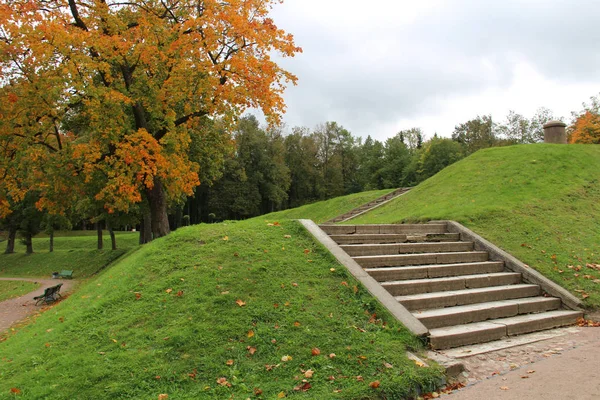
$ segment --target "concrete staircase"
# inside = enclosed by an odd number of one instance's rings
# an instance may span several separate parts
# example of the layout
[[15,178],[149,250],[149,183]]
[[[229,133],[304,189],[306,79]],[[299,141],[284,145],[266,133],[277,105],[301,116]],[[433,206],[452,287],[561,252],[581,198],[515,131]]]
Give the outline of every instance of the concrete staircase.
[[404,194],[412,188],[400,188],[393,191],[370,202],[360,206],[346,213],[336,217],[330,220],[325,222],[325,224],[330,224],[348,221],[353,218],[364,213],[380,206],[399,196]]
[[546,296],[538,285],[523,282],[521,274],[507,270],[503,261],[490,261],[488,251],[475,251],[473,242],[461,241],[459,233],[448,233],[446,224],[430,224],[366,225],[320,225],[321,229],[407,309],[429,330],[429,339],[432,349],[442,349],[491,341],[511,336],[573,324],[583,316],[582,312],[565,309],[560,298]]

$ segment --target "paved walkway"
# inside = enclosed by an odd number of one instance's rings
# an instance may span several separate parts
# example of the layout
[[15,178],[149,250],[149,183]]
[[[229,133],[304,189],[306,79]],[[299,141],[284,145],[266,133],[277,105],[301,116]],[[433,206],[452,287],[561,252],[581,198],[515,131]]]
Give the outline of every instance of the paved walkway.
[[462,375],[463,380],[468,386],[461,390],[441,397],[451,400],[498,399],[502,400],[523,399],[533,400],[542,399],[600,399],[600,328],[584,328],[572,327],[564,330],[564,334],[550,339],[515,347],[472,356],[462,360],[468,370]]
[[0,303],[0,332],[7,330],[14,324],[41,309],[43,305],[36,306],[33,297],[43,294],[45,288],[56,285],[59,283],[64,283],[60,291],[63,295],[72,289],[76,282],[72,280],[50,279],[20,278],[0,278],[0,280],[26,281],[37,282],[41,284],[40,288],[34,291],[17,298],[10,299]]

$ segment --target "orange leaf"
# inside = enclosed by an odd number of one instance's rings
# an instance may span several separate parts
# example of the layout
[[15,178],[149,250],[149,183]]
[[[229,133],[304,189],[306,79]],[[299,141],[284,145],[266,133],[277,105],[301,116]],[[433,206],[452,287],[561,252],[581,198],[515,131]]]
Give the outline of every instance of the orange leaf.
[[226,365],[231,366],[234,364],[234,360],[232,359],[230,359],[226,361]]
[[249,338],[251,338],[255,335],[254,332],[255,331],[249,330],[247,334],[248,339]]
[[165,292],[169,294],[173,291],[172,290],[171,288],[168,288]]
[[158,396],[158,400],[167,400],[169,396],[167,395],[169,394],[159,394]]
[[14,388],[14,387],[10,389],[10,392],[15,394],[17,395],[21,393],[21,390],[17,388]]
[[369,384],[370,387],[374,389],[378,388],[380,385],[380,381],[376,380],[377,381],[374,381],[370,383]]
[[309,379],[313,377],[314,371],[311,369],[310,369],[304,372],[304,374],[305,378]]
[[142,294],[138,292],[135,292],[135,297],[138,301],[142,296]]
[[321,355],[319,354],[321,353],[319,348],[313,348],[311,352],[313,356]]
[[250,355],[254,355],[257,350],[255,347],[247,346],[247,349]]
[[302,392],[308,391],[311,387],[310,383],[306,382],[303,383],[295,387],[294,388],[295,391],[304,391]]
[[295,321],[293,325],[296,327],[302,326],[300,325],[302,324],[297,321]]
[[176,296],[180,297],[182,296],[184,292],[181,290],[177,292]]
[[246,304],[245,302],[240,299],[238,299],[237,301],[236,299],[236,304],[241,307],[245,306]]

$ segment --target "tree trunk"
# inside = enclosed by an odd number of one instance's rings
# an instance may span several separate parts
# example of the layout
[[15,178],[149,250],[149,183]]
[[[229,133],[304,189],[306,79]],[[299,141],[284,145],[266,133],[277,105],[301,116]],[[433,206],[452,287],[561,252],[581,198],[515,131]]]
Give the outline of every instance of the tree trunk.
[[170,233],[170,230],[167,211],[167,200],[161,180],[156,176],[154,179],[154,185],[152,189],[147,191],[148,199],[150,207],[151,217],[151,224],[152,238],[157,238],[165,236]]
[[152,239],[151,220],[151,216],[149,212],[144,212],[142,221],[140,222],[140,226],[139,245],[144,244],[150,242]]
[[33,250],[32,237],[31,233],[25,233],[26,255],[27,254],[33,254]]
[[97,248],[98,250],[102,250],[103,248],[103,241],[102,230],[101,226],[97,221],[95,224],[95,227],[97,231]]
[[116,239],[114,232],[112,228],[112,227],[108,221],[106,221],[106,229],[108,230],[110,237],[111,241],[112,251],[117,250]]
[[53,252],[54,248],[54,230],[51,230],[50,235],[50,241],[49,248],[49,252]]
[[13,254],[14,252],[15,243],[17,231],[17,229],[10,226],[9,231],[7,245],[5,252],[5,254]]

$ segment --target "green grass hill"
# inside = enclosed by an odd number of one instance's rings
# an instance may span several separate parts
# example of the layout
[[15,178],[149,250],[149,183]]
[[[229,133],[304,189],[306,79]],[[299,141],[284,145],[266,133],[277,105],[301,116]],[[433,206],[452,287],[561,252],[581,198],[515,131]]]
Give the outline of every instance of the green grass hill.
[[600,219],[600,145],[558,145],[536,144],[487,149],[480,151],[450,166],[398,199],[355,219],[350,223],[396,223],[448,219],[460,222],[566,288],[584,300],[584,304],[592,308],[600,308]]
[[47,399],[155,399],[167,394],[169,399],[274,399],[279,398],[318,399],[397,399],[416,394],[417,389],[431,390],[440,382],[441,372],[438,368],[419,365],[407,358],[405,350],[422,350],[422,344],[384,310],[296,221],[256,218],[251,220],[189,227],[131,251],[95,276],[88,279],[70,297],[0,337],[0,398]]

